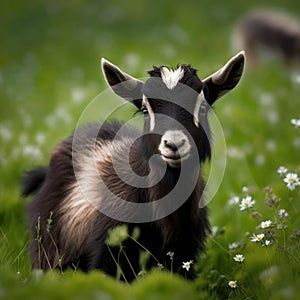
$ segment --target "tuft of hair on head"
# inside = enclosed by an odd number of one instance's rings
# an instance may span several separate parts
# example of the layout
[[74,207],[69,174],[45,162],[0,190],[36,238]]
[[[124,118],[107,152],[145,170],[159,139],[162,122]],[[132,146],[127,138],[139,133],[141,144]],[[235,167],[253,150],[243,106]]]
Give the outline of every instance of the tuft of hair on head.
[[162,80],[167,87],[168,89],[172,90],[184,76],[184,70],[180,65],[177,69],[173,70],[166,67],[163,67],[160,69],[161,75]]

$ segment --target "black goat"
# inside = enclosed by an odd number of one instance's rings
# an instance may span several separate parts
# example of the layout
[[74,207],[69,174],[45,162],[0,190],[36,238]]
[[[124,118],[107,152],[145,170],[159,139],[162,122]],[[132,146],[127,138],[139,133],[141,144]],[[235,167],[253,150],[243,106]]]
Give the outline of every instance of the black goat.
[[[32,239],[30,248],[33,269],[41,269],[74,267],[85,271],[100,269],[108,274],[115,275],[117,270],[116,261],[121,265],[123,280],[132,281],[139,270],[139,252],[146,248],[157,260],[150,259],[149,267],[161,262],[165,267],[171,268],[166,255],[169,251],[174,252],[172,267],[174,271],[184,274],[182,263],[191,260],[195,260],[198,252],[204,249],[204,244],[209,228],[206,206],[200,202],[205,185],[201,173],[201,164],[211,156],[210,137],[207,115],[210,106],[221,96],[236,86],[243,72],[245,54],[241,52],[228,61],[225,66],[201,82],[194,69],[186,64],[174,69],[164,67],[156,67],[149,72],[150,78],[144,83],[130,76],[106,60],[102,59],[102,68],[107,81],[115,93],[134,104],[138,110],[144,113],[144,132],[142,133],[117,122],[89,125],[79,129],[71,136],[56,146],[52,152],[49,166],[36,169],[27,173],[24,177],[22,195],[35,194],[29,208]],[[137,243],[129,238],[123,245],[124,252],[120,254],[118,248],[107,246],[108,230],[122,224],[127,224],[130,233],[137,225],[141,231]],[[193,271],[188,271],[186,276],[193,277]]]

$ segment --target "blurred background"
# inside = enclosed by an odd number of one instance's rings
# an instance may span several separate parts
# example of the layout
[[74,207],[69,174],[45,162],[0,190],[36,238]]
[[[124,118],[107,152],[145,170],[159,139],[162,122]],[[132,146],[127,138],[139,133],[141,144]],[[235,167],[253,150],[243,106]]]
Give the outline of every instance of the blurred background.
[[[258,9],[279,9],[300,18],[299,0],[248,1],[244,0],[214,1],[209,0],[163,1],[120,1],[89,0],[57,1],[16,1],[2,1],[0,5],[0,264],[15,273],[20,272],[26,278],[30,272],[30,262],[27,249],[29,236],[27,226],[26,205],[29,201],[19,198],[19,180],[22,172],[39,165],[47,164],[52,147],[72,132],[88,104],[107,88],[100,67],[100,60],[103,56],[136,78],[144,78],[153,65],[175,66],[180,63],[190,64],[197,69],[200,78],[204,78],[219,69],[229,58],[242,49],[235,45],[233,35],[237,21],[250,11]],[[293,195],[278,178],[276,171],[281,164],[299,172],[300,133],[290,123],[291,118],[300,118],[299,79],[296,69],[275,60],[270,62],[258,64],[255,68],[246,68],[245,74],[237,88],[216,103],[216,112],[222,125],[227,145],[227,164],[224,178],[217,195],[209,204],[212,225],[218,228],[226,228],[227,236],[221,238],[220,243],[227,244],[257,225],[257,221],[241,215],[239,210],[228,207],[228,199],[235,195],[240,194],[244,186],[248,187],[256,199],[257,208],[265,211],[263,187],[271,185],[284,201],[292,197],[299,200],[299,192]],[[93,114],[90,121],[99,121],[123,101],[110,95]],[[114,116],[125,121],[134,114],[134,108],[128,105]],[[299,202],[287,203],[296,213],[290,218],[294,228],[298,228]],[[251,267],[251,278],[255,277],[256,267]],[[295,274],[289,274],[287,281],[291,280]],[[219,255],[216,251],[212,259]]]

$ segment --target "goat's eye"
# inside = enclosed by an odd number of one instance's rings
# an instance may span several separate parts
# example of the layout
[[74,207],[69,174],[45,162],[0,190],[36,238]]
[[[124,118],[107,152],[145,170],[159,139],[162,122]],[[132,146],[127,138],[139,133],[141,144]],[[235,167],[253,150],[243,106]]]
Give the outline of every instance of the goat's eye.
[[207,111],[207,107],[205,103],[203,103],[200,105],[199,114],[201,116],[205,116]]
[[144,114],[148,114],[148,109],[147,108],[143,106],[141,109],[142,113]]

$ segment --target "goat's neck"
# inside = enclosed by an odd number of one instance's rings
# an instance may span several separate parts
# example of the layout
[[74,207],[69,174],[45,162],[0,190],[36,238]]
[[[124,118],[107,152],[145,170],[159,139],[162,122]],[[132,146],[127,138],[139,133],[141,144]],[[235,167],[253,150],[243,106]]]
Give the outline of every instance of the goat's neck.
[[189,197],[197,187],[198,182],[201,178],[200,171],[200,166],[195,166],[191,160],[191,162],[185,161],[184,169],[182,168],[176,168],[166,167],[164,162],[159,158],[153,163],[149,178],[149,184],[152,195],[151,196],[151,201],[159,200],[169,194],[173,197],[180,198],[183,202],[189,198]]
[[[178,192],[175,193],[175,199],[174,196],[169,197],[166,205],[161,205],[160,209],[170,213],[166,214],[166,216],[155,223],[161,233],[162,241],[162,245],[165,250],[170,251],[170,241],[175,241],[186,238],[186,232],[193,233],[192,223],[193,225],[195,220],[199,219],[200,210],[199,207],[199,202],[203,193],[204,185],[201,175],[199,173],[196,175],[191,173],[191,176],[196,176],[197,181],[190,194],[186,194],[186,186],[179,186]],[[170,184],[170,176],[178,177],[172,171],[172,175],[168,174],[158,185],[150,189],[151,199],[159,200],[162,197],[166,196],[167,193],[171,194],[176,185],[175,181],[166,189],[165,184]]]
[[145,147],[145,140],[141,139],[136,141],[135,147],[132,150],[133,165],[132,164],[133,170],[140,176],[148,177],[148,195],[149,197],[148,202],[157,201],[165,197],[169,197],[168,203],[180,202],[181,204],[191,201],[195,192],[199,189],[199,182],[202,183],[202,178],[200,172],[200,165],[195,165],[193,161],[184,161],[184,168],[172,168],[166,165],[166,163],[157,155],[152,157],[147,151],[148,147]]

